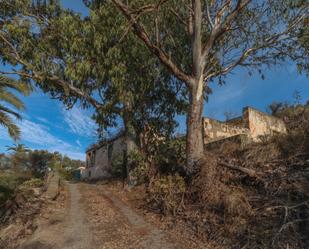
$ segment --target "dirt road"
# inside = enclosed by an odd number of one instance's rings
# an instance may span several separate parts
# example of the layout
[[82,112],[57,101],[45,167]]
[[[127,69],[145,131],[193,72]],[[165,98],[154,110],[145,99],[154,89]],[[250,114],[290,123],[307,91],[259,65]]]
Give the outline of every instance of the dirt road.
[[109,192],[101,185],[79,184],[74,184],[68,183],[66,188],[68,197],[63,205],[56,205],[53,203],[43,212],[42,216],[38,221],[38,229],[30,239],[19,248],[24,249],[111,249],[115,248],[124,249],[132,248],[137,249],[141,248],[154,249],[163,249],[182,248],[174,242],[169,241],[164,232],[146,222],[142,217],[116,197]]

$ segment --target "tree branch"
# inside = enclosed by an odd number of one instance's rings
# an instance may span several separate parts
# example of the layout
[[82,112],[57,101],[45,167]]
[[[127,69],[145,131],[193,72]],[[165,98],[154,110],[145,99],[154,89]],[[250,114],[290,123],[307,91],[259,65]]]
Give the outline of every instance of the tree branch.
[[257,178],[258,177],[258,173],[254,170],[252,169],[248,169],[240,166],[236,166],[231,164],[229,164],[225,162],[219,162],[219,164],[225,167],[235,170],[239,171],[246,174],[247,175],[251,176],[249,177],[253,177]]
[[133,29],[136,34],[152,52],[152,53],[156,55],[163,64],[181,81],[185,83],[188,87],[191,87],[193,83],[193,78],[189,75],[188,75],[175,65],[174,63],[163,50],[159,47],[153,44],[150,39],[144,28],[138,21],[135,17],[133,13],[129,9],[129,7],[120,0],[112,0],[118,9],[122,12],[129,22],[133,23],[132,24]]
[[238,0],[236,6],[231,13],[227,15],[223,22],[219,23],[218,18],[214,25],[214,27],[206,44],[204,47],[203,52],[203,59],[205,60],[207,56],[217,40],[228,30],[227,28],[230,24],[237,16],[242,10],[243,8],[249,4],[252,0]]

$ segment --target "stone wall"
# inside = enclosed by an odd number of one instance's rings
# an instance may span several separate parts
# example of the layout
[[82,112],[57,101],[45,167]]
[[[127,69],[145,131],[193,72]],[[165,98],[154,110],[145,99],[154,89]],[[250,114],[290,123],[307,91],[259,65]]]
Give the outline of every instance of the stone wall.
[[249,133],[249,129],[245,128],[244,129],[238,120],[238,125],[233,124],[235,123],[230,124],[225,122],[221,122],[216,120],[207,118],[203,118],[203,128],[204,140],[204,144],[206,144],[219,140],[229,137],[242,134],[247,134]]
[[277,133],[285,133],[287,132],[285,124],[281,119],[275,117],[249,107],[245,107],[247,108],[244,108],[243,117],[244,122],[246,125],[246,127],[250,130],[250,134],[251,138],[255,141],[259,141],[260,136],[279,134]]
[[203,118],[203,128],[204,144],[206,145],[213,142],[220,141],[226,138],[235,136],[240,135],[246,135],[250,139],[254,141],[260,141],[261,137],[266,135],[271,136],[277,133],[286,133],[286,127],[283,121],[275,117],[249,107],[243,108],[243,116],[235,118],[225,122],[220,121],[208,118]]
[[[111,177],[111,173],[112,159],[118,156],[123,154],[127,146],[127,151],[131,151],[135,148],[135,144],[133,140],[129,138],[126,143],[124,136],[120,137],[107,143],[107,144],[99,146],[95,146],[94,148],[87,151],[87,159],[86,164],[87,166],[82,176],[82,179],[100,179],[107,178]],[[94,155],[94,160],[95,161],[91,162],[91,155]]]

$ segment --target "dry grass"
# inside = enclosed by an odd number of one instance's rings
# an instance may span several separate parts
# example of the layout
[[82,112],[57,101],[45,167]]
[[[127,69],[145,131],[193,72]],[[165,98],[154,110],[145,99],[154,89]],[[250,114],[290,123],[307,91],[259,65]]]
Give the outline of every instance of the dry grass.
[[[236,144],[228,143],[224,144],[219,148],[205,155],[205,161],[202,165],[199,173],[190,186],[190,194],[186,198],[187,205],[192,205],[192,209],[201,211],[199,216],[191,216],[194,226],[198,226],[199,233],[207,240],[226,248],[308,248],[309,244],[309,227],[308,178],[309,155],[307,149],[303,144],[309,141],[295,140],[288,135],[274,138],[264,143],[250,145],[245,148],[241,148]],[[295,141],[293,146],[286,145],[290,140]],[[248,175],[247,170],[253,173]]]

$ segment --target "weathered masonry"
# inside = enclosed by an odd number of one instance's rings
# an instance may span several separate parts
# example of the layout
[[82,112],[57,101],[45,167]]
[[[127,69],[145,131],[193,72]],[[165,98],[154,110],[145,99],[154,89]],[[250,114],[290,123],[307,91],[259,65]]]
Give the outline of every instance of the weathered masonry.
[[203,118],[203,126],[204,144],[207,145],[214,143],[219,142],[226,139],[233,140],[240,142],[245,142],[243,141],[249,142],[251,141],[256,142],[260,141],[264,136],[271,136],[275,134],[287,132],[284,122],[280,119],[257,110],[250,107],[243,108],[243,115],[239,117],[223,122],[216,120],[208,118]]
[[86,152],[86,165],[85,169],[81,173],[81,179],[99,179],[111,177],[112,161],[115,157],[120,156],[120,157],[124,155],[124,153],[132,151],[135,147],[135,143],[134,143],[133,139],[125,137],[122,133],[120,133],[112,139],[104,143],[100,144],[96,144],[90,147]]
[[[250,107],[243,108],[243,115],[239,117],[223,122],[208,118],[203,118],[203,126],[204,146],[213,146],[227,140],[235,141],[241,144],[261,141],[262,137],[267,136],[271,136],[277,133],[286,133],[286,127],[283,121],[277,118],[257,110]],[[117,136],[104,143],[91,146],[86,152],[86,167],[81,172],[81,179],[99,179],[111,177],[112,164],[112,160],[118,156],[123,156],[126,151],[128,153],[137,147],[132,138],[127,138],[120,132]]]

